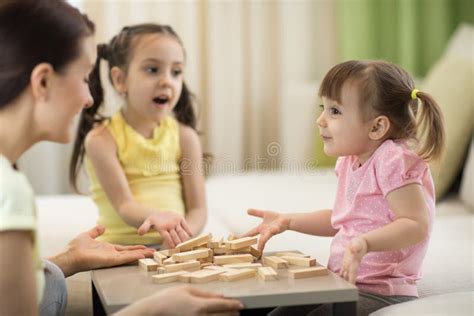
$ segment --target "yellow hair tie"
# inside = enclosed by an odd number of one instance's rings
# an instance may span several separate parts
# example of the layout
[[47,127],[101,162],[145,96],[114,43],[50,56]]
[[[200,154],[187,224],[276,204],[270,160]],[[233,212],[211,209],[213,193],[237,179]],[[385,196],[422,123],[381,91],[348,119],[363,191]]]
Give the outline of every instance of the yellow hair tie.
[[411,93],[411,97],[414,101],[415,100],[418,98],[417,95],[417,93],[420,91],[417,89],[413,89]]

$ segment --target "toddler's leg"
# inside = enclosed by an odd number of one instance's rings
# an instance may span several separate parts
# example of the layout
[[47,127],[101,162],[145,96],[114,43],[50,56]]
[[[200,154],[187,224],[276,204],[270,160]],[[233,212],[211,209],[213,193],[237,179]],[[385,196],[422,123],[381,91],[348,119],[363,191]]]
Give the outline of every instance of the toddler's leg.
[[66,285],[65,278],[62,271],[54,264],[48,260],[44,260],[45,270],[45,286],[42,300],[39,307],[40,314],[41,316],[45,315],[58,315],[60,316],[65,315],[65,312],[67,304],[67,289]]

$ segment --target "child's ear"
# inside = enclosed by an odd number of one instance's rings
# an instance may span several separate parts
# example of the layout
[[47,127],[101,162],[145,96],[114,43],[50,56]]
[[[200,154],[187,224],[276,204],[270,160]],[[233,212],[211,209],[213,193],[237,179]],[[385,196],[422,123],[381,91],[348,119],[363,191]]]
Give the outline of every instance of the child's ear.
[[33,95],[36,101],[46,102],[50,94],[50,90],[51,82],[54,72],[53,68],[50,64],[46,63],[42,63],[35,66],[32,71],[30,78],[30,82],[32,90]]
[[388,132],[390,128],[390,120],[385,116],[379,116],[374,119],[373,119],[371,128],[369,132],[369,138],[372,140],[380,140],[384,138]]
[[116,66],[113,66],[111,70],[111,76],[113,85],[117,92],[122,96],[126,94],[127,92],[126,79],[126,75],[124,71],[120,68]]

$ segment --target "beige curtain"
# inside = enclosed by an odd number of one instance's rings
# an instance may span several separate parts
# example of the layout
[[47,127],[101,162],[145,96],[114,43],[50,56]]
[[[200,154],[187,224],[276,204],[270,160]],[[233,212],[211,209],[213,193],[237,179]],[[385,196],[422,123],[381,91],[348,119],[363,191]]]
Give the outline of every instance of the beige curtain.
[[[113,1],[83,0],[81,4],[82,10],[96,22],[98,42],[107,41],[125,25],[146,22],[170,24],[182,38],[187,54],[186,81],[198,97],[199,127],[201,131],[204,150],[214,156],[211,173],[234,173],[242,170],[273,169],[295,165],[300,166],[311,159],[314,140],[316,134],[315,121],[317,82],[336,59],[334,5],[331,0],[281,1],[254,0],[250,1],[157,1],[117,0]],[[112,113],[120,107],[120,101],[110,87],[106,91],[107,112]],[[305,100],[314,99],[314,104],[301,101],[301,96],[306,94]],[[64,178],[65,170],[59,176]]]

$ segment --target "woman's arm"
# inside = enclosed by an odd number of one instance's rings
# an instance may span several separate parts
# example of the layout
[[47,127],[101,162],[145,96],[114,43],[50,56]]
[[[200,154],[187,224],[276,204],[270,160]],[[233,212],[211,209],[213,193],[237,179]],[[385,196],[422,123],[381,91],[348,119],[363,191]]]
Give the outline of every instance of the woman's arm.
[[85,142],[86,151],[91,161],[97,176],[109,200],[114,207],[127,224],[138,228],[138,234],[144,234],[152,228],[159,232],[162,237],[164,242],[170,247],[174,247],[178,244],[188,239],[191,233],[189,228],[183,217],[173,212],[164,210],[160,212],[154,212],[150,209],[143,206],[135,200],[130,190],[126,176],[118,159],[117,148],[114,140],[112,136],[105,126],[99,126],[90,132],[87,136]]
[[153,256],[154,249],[147,248],[141,245],[131,246],[121,246],[95,240],[97,237],[104,233],[105,228],[100,225],[80,234],[72,240],[69,243],[64,251],[48,259],[58,266],[66,277],[68,277],[78,272],[106,267],[110,267],[136,261],[136,260]]
[[180,145],[182,153],[182,158],[180,164],[180,169],[184,192],[184,197],[186,208],[186,219],[194,236],[198,234],[203,228],[207,219],[207,209],[205,195],[205,182],[203,172],[203,166],[202,151],[198,135],[195,130],[187,126],[180,124]]
[[5,315],[38,315],[38,310],[37,298],[36,279],[33,259],[33,245],[31,232],[27,231],[2,231],[0,234],[0,252],[1,256],[0,265],[0,314]]

